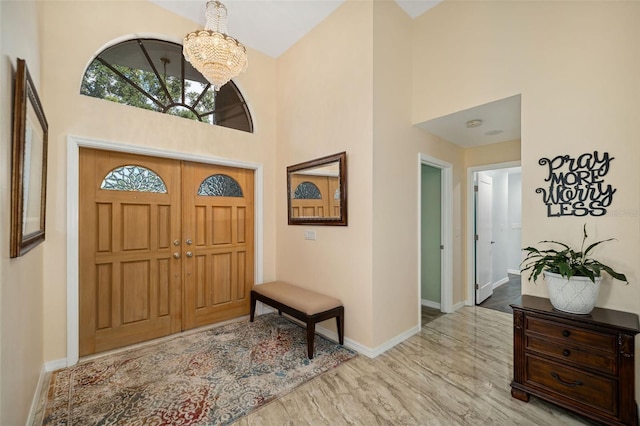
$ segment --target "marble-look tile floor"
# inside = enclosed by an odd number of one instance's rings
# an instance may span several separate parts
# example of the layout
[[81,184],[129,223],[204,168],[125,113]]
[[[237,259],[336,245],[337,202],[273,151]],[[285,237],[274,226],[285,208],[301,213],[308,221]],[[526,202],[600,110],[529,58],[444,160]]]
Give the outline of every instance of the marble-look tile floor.
[[532,397],[529,403],[513,399],[510,394],[510,383],[512,376],[512,316],[506,313],[478,307],[465,307],[452,314],[443,315],[424,325],[421,332],[374,359],[361,356],[301,386],[292,392],[239,420],[236,425],[485,425],[589,425],[594,424],[565,410]]

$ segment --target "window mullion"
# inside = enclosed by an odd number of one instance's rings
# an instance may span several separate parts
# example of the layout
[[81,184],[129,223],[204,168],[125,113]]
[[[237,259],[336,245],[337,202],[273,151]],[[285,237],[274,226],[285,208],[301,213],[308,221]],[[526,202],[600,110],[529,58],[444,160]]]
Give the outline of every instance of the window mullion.
[[136,83],[127,77],[110,64],[101,58],[99,57],[96,59],[99,61],[113,72],[119,77],[129,84],[144,95],[161,108],[164,108],[164,105],[145,90],[143,89]]
[[138,44],[146,58],[158,80],[162,88],[167,96],[167,98],[173,102],[173,98],[169,92],[165,82],[161,77],[149,55],[141,40],[137,39]]
[[[209,84],[208,82],[206,86],[201,93],[192,105],[193,108],[195,108],[202,99],[207,92],[211,86],[210,82]],[[216,92],[214,92],[214,104],[215,106],[215,102]]]
[[[182,103],[186,105],[185,96],[186,87],[185,82],[185,64],[184,55],[181,59],[181,75]],[[195,108],[195,104],[191,106]]]

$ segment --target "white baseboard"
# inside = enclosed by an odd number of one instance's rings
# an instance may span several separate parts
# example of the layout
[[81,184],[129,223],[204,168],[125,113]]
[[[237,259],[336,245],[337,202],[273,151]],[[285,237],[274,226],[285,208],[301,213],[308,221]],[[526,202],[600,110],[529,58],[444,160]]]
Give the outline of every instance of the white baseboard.
[[456,303],[452,308],[451,314],[452,313],[465,306],[473,306],[475,305],[468,300],[463,300],[463,301]]
[[[390,349],[405,340],[412,336],[420,331],[420,328],[417,324],[416,326],[387,341],[383,344],[375,348],[370,348],[346,337],[344,339],[344,346],[361,354],[370,358],[374,358]],[[324,337],[336,342],[339,340],[337,333],[319,325],[316,328],[316,332]],[[288,315],[287,318],[303,326],[306,324]]]
[[46,372],[50,372],[67,367],[67,358],[62,358],[64,359],[60,359],[46,362],[44,365],[44,371]]
[[421,299],[421,305],[427,307],[437,309],[441,309],[441,303],[436,302],[425,299]]
[[[47,376],[48,371],[46,369],[45,364],[43,364],[39,376],[37,384],[32,401],[29,412],[26,425],[30,425],[35,424],[35,419],[36,413],[39,407],[40,399],[44,385],[45,380]],[[66,365],[66,359],[65,362]]]
[[508,272],[510,274],[521,275],[521,271],[519,270],[508,269],[507,273]]
[[494,283],[493,282],[492,288],[495,289],[504,284],[505,284],[509,282],[509,278],[508,277],[504,277],[504,278]]
[[358,342],[352,341],[347,342],[345,338],[345,346],[358,352],[363,355],[367,356],[369,358],[374,358],[392,348],[420,331],[420,328],[417,324],[416,326],[400,334],[375,348],[370,348],[360,344]]

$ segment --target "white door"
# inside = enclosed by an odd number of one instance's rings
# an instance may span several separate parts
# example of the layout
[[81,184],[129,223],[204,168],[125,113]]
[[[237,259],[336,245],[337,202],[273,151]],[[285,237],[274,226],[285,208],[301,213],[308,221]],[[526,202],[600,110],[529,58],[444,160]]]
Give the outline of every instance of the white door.
[[476,304],[479,304],[492,295],[492,204],[492,178],[484,173],[477,173],[477,180],[476,203],[476,222],[475,226],[476,230],[475,245],[476,260],[475,264],[476,268]]

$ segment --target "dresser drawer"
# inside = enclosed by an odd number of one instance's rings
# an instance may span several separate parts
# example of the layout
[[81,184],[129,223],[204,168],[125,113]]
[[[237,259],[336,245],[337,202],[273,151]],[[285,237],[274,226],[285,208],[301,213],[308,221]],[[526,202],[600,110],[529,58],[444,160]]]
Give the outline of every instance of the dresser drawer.
[[555,362],[530,355],[526,355],[525,381],[527,385],[532,386],[556,393],[560,398],[568,398],[583,404],[590,406],[614,416],[618,415],[617,402],[617,380],[597,376]]
[[557,322],[554,322],[535,317],[527,316],[525,326],[526,334],[535,333],[545,336],[551,337],[566,342],[571,342],[576,347],[587,347],[610,353],[615,353],[616,345],[616,334],[601,333]]
[[613,375],[617,374],[617,357],[615,353],[607,352],[603,352],[592,350],[586,351],[579,345],[575,345],[568,341],[563,344],[559,344],[555,341],[535,336],[529,335],[526,338],[526,349],[555,357],[561,362],[570,361],[579,365]]

